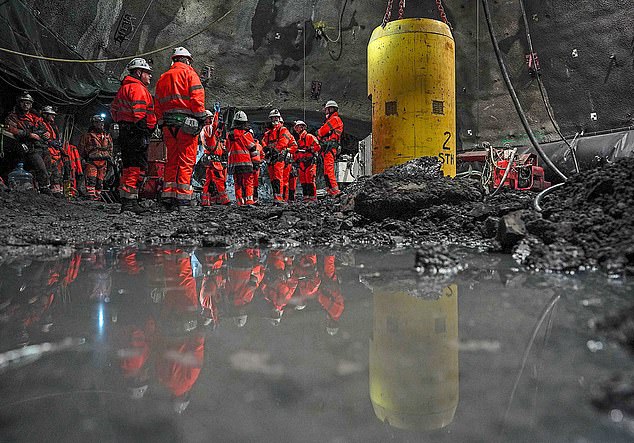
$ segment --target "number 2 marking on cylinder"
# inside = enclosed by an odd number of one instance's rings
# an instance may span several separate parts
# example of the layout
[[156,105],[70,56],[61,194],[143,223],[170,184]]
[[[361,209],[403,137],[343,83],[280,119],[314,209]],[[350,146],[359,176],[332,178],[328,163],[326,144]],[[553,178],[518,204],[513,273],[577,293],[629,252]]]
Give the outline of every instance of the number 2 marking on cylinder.
[[447,146],[447,143],[450,141],[451,137],[451,133],[447,131],[448,132],[444,132],[444,134],[446,137],[446,139],[443,144],[442,147],[443,150],[451,150],[451,148]]

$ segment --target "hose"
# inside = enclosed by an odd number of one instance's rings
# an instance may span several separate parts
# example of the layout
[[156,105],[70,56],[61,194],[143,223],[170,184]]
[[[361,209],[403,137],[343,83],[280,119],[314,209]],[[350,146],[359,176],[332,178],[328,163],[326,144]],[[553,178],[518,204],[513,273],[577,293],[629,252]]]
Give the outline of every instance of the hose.
[[513,148],[511,152],[509,160],[503,176],[499,184],[495,190],[489,195],[489,197],[493,197],[502,187],[504,184],[513,165],[513,163],[517,150],[517,148]]
[[539,212],[542,212],[543,209],[540,205],[541,200],[547,195],[559,188],[563,186],[566,183],[560,183],[552,186],[542,191],[538,194],[534,200],[533,205],[534,209]]
[[510,79],[507,69],[503,60],[499,46],[494,31],[489,6],[488,0],[482,0],[483,8],[489,32],[499,66],[506,85],[516,110],[523,126],[534,148],[545,163],[560,177],[566,182],[567,177],[559,170],[545,153],[535,137],[529,124]]
[[[541,75],[538,69],[535,69],[535,74],[542,99],[548,116],[555,130],[563,141],[567,144],[571,153],[576,173],[580,172],[579,166],[575,151],[569,142],[565,138],[556,122],[545,93],[545,89],[541,80]],[[522,13],[526,34],[528,44],[531,58],[535,54],[530,33],[529,25],[524,3],[524,0],[519,0],[520,8]]]

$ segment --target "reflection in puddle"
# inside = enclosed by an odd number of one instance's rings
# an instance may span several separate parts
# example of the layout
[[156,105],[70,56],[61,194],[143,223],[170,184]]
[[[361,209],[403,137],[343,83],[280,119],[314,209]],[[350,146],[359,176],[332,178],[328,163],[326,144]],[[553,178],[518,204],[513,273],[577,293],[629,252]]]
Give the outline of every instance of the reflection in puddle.
[[450,285],[435,297],[419,298],[400,292],[393,292],[384,288],[374,289],[374,313],[373,336],[370,342],[369,362],[370,394],[376,417],[397,428],[428,430],[445,427],[452,421],[458,404],[459,388],[458,329],[458,293],[456,285]]
[[[632,291],[626,286],[619,290],[570,277],[536,276],[511,270],[507,264],[484,257],[458,275],[421,275],[413,270],[414,253],[343,252],[249,248],[235,249],[131,248],[75,252],[70,258],[45,261],[23,260],[0,268],[0,441],[30,441],[41,438],[42,429],[54,430],[67,441],[142,441],[153,435],[152,441],[207,441],[219,436],[221,440],[350,441],[422,440],[469,441],[569,440],[573,428],[578,441],[630,441],[624,430],[602,421],[587,400],[592,383],[616,368],[631,369],[631,358],[612,345],[589,351],[587,343],[604,343],[584,325],[604,306],[623,302]],[[552,315],[555,301],[565,315]]]

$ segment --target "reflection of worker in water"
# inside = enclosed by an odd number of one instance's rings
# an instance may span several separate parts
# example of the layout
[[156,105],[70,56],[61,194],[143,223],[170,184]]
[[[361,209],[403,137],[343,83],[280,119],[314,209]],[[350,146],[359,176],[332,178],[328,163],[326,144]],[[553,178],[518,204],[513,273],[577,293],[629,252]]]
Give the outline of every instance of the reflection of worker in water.
[[263,278],[263,268],[259,261],[260,253],[258,249],[249,248],[234,253],[227,263],[227,281],[225,287],[225,300],[226,314],[234,318],[235,324],[239,327],[245,326],[248,318],[247,307],[252,303],[255,293]]
[[219,323],[219,305],[221,301],[222,293],[226,283],[226,269],[224,266],[226,259],[226,253],[211,252],[204,255],[204,265],[205,270],[200,292],[199,299],[202,309],[202,313],[205,325],[211,324],[215,328]]
[[292,269],[293,265],[293,257],[285,255],[284,251],[276,250],[270,250],[267,256],[266,263],[266,271],[260,287],[264,299],[267,304],[269,311],[268,317],[271,325],[275,326],[279,325],[286,306],[287,306],[297,287],[298,283],[297,277],[293,275]]
[[170,391],[173,397],[175,411],[181,413],[186,409],[189,403],[189,394],[201,371],[204,354],[204,335],[197,331],[199,312],[198,296],[196,290],[196,282],[193,275],[190,255],[182,250],[169,251],[164,264],[165,273],[168,279],[168,284],[161,310],[159,325],[159,343],[161,351],[157,363],[157,377],[160,383]]
[[318,301],[327,314],[327,323],[326,330],[329,335],[336,335],[339,329],[339,322],[344,310],[344,299],[341,291],[339,279],[336,274],[335,255],[325,255],[324,257],[322,277],[318,295]]
[[378,418],[396,428],[426,430],[437,429],[447,426],[453,419],[458,402],[459,383],[457,287],[453,285],[444,290],[438,298],[418,298],[402,292],[374,287],[374,317],[373,336],[370,342],[370,396],[375,413]]

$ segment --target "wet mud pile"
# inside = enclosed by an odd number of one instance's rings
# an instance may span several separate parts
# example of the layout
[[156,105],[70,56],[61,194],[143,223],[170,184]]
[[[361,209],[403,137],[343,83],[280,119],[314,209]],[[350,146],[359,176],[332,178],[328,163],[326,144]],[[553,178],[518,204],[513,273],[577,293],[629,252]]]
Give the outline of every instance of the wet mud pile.
[[532,212],[520,214],[525,227],[526,237],[520,241],[515,251],[516,259],[522,264],[534,269],[560,272],[599,269],[612,276],[634,275],[634,158],[626,158],[593,170],[586,171],[569,178],[565,185],[544,198],[542,214]]

